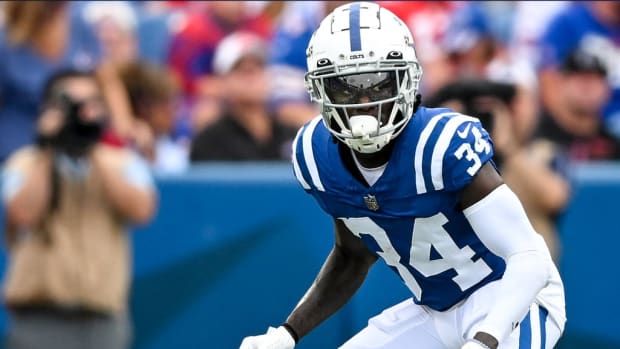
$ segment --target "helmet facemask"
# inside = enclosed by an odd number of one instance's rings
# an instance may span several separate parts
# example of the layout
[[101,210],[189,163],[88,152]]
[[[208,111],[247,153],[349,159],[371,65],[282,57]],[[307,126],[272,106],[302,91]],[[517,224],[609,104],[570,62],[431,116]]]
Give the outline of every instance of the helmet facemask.
[[361,153],[373,153],[379,151],[400,133],[411,117],[421,74],[421,69],[417,63],[396,58],[402,57],[399,52],[394,52],[395,59],[387,59],[346,66],[331,65],[328,60],[324,60],[325,65],[306,75],[307,86],[315,100],[320,104],[326,125],[333,135],[352,149]]

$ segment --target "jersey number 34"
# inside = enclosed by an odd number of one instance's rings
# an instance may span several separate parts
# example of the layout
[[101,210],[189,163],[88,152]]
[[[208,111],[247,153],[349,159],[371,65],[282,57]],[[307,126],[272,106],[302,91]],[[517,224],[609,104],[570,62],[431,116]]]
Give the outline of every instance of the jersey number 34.
[[[414,222],[411,246],[409,252],[409,265],[425,277],[430,277],[451,269],[457,272],[452,279],[463,292],[481,281],[493,271],[482,258],[475,261],[471,259],[475,253],[468,245],[460,249],[443,226],[449,221],[442,212],[430,217],[416,218]],[[358,218],[340,218],[351,232],[360,238],[362,234],[371,236],[376,242],[381,250],[376,253],[390,266],[396,269],[405,283],[419,301],[422,297],[422,289],[409,268],[401,262],[402,258],[392,244],[385,230],[368,217],[360,217]],[[431,258],[431,251],[434,248],[442,258]]]

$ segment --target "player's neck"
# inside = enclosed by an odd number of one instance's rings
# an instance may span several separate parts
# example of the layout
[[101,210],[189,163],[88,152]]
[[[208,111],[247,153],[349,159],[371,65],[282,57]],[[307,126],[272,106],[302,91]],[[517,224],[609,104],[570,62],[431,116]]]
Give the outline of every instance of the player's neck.
[[366,168],[377,168],[387,163],[391,155],[393,148],[393,143],[389,143],[389,144],[379,151],[375,153],[371,153],[367,154],[354,151],[352,152],[356,158],[361,165]]

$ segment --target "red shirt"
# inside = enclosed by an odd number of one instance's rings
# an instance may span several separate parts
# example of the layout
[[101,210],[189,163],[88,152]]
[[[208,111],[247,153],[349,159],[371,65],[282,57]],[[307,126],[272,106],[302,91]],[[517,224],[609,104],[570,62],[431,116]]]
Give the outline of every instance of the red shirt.
[[261,15],[243,21],[235,25],[227,24],[206,11],[186,15],[186,22],[183,28],[173,37],[168,57],[168,62],[173,71],[179,76],[186,94],[191,95],[195,92],[194,82],[198,77],[211,74],[213,57],[218,43],[227,35],[238,30],[249,31],[268,39],[272,32],[272,24],[270,19]]

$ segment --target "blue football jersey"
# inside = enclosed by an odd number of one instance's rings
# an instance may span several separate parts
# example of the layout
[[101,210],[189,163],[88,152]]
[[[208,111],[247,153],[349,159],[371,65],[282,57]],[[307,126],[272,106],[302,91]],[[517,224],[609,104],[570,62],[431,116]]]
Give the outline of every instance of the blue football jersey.
[[320,115],[301,128],[293,144],[293,168],[296,177],[304,189],[314,197],[325,212],[340,220],[393,270],[397,273],[413,294],[414,301],[439,311],[446,310],[485,284],[501,278],[505,269],[505,261],[488,250],[476,235],[459,206],[461,188],[466,186],[481,167],[493,157],[493,146],[488,134],[482,127],[478,119],[445,109],[433,109],[420,107],[394,142],[393,151],[383,173],[374,185],[370,186],[356,178],[346,166],[338,143],[334,142]]

